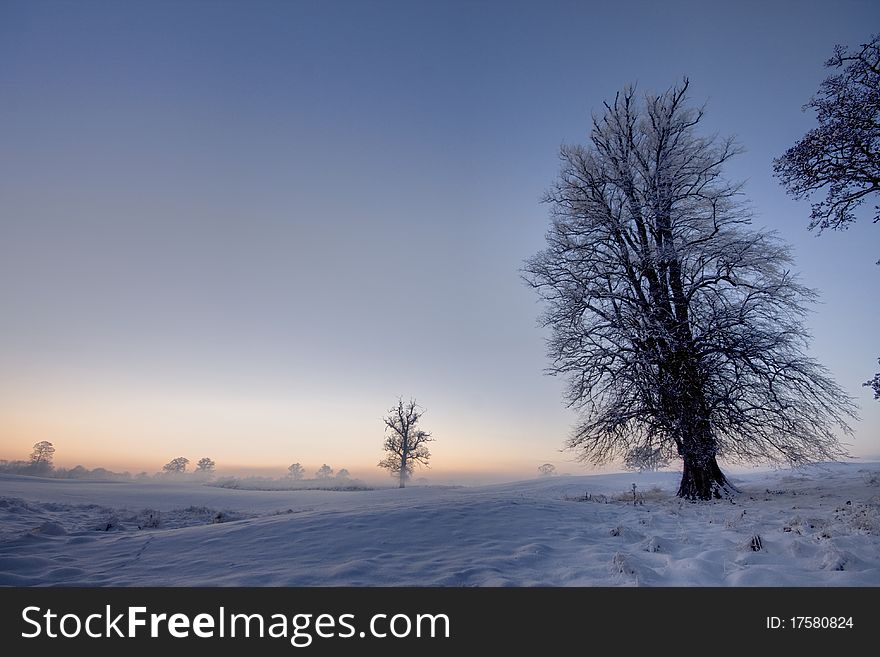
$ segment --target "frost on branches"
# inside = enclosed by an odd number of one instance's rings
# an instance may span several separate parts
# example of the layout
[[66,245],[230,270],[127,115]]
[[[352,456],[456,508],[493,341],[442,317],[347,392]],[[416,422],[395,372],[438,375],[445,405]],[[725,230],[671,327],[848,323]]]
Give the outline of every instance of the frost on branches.
[[399,478],[399,488],[404,488],[406,483],[412,476],[415,465],[427,465],[430,458],[430,453],[426,443],[434,440],[431,434],[418,428],[418,423],[425,411],[413,400],[405,402],[400,398],[384,419],[386,434],[384,445],[385,457],[377,466],[388,469],[391,475]]
[[[880,35],[874,35],[869,42],[850,52],[840,45],[835,47],[834,56],[825,62],[826,66],[841,71],[823,81],[818,92],[805,107],[815,110],[819,124],[783,155],[774,161],[774,171],[788,192],[797,198],[805,198],[822,189],[826,191],[825,199],[812,205],[810,229],[818,227],[820,233],[824,228],[842,229],[855,220],[854,210],[868,197],[876,197],[880,190]],[[880,372],[863,385],[873,388],[875,400],[880,398]],[[880,206],[874,206],[874,223],[880,221]]]
[[[872,388],[875,400],[880,398],[880,371],[874,375],[873,378],[863,383],[863,386]],[[880,359],[878,359],[878,364],[880,364]]]
[[662,452],[660,448],[653,448],[649,446],[644,445],[633,448],[625,455],[624,466],[629,470],[641,472],[653,472],[669,466],[669,459]]
[[[822,81],[818,93],[804,106],[815,111],[819,126],[807,132],[801,140],[774,161],[774,171],[788,192],[797,198],[805,198],[820,190],[825,190],[825,199],[812,205],[810,229],[842,229],[855,220],[854,210],[863,203],[865,198],[880,192],[880,35],[875,35],[870,41],[851,52],[838,45],[832,57],[824,63],[827,67],[841,70]],[[880,221],[880,206],[874,206],[874,222]]]
[[753,229],[738,186],[722,178],[723,164],[738,152],[732,141],[703,137],[696,132],[703,111],[686,106],[687,79],[683,84],[640,102],[632,88],[625,89],[594,118],[588,145],[563,146],[559,176],[547,197],[552,219],[545,249],[527,262],[524,276],[546,302],[543,323],[552,330],[548,345],[551,373],[568,377],[567,399],[582,417],[566,444],[584,460],[602,464],[641,447],[679,456],[684,466],[678,495],[692,500],[721,496],[730,485],[716,462],[718,457],[744,462],[774,460],[795,464],[843,456],[834,428],[846,431],[855,406],[822,366],[804,353],[809,339],[801,319],[815,295],[792,275],[790,250],[772,234]]

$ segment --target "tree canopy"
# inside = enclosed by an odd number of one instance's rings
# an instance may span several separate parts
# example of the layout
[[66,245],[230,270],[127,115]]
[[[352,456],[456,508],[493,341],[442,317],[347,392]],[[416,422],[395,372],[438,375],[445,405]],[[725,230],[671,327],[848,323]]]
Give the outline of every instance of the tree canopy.
[[569,404],[580,412],[581,420],[567,443],[582,459],[601,463],[643,447],[683,459],[681,497],[703,499],[720,495],[729,484],[718,466],[716,457],[745,461],[771,460],[797,463],[838,458],[843,453],[835,430],[846,431],[855,406],[824,368],[805,352],[810,338],[801,320],[816,294],[797,281],[789,248],[771,233],[753,228],[740,185],[724,180],[723,165],[740,151],[733,141],[698,134],[704,110],[687,105],[688,80],[660,94],[639,98],[633,88],[624,89],[594,117],[588,144],[562,146],[560,172],[546,199],[552,213],[546,248],[526,263],[524,276],[546,303],[542,322],[552,330],[548,346],[550,373],[567,376]]

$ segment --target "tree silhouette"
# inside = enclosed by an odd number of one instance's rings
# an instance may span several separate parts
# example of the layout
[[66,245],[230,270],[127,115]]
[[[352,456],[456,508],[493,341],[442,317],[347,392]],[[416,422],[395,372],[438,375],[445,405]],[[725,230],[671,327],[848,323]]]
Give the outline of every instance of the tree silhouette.
[[[826,198],[813,204],[809,229],[843,229],[856,220],[854,212],[866,199],[880,195],[880,35],[873,35],[871,40],[851,52],[839,44],[835,47],[833,56],[825,62],[825,66],[840,71],[824,79],[818,91],[804,107],[815,111],[819,125],[805,134],[795,145],[774,161],[774,172],[789,193],[797,198],[806,198],[821,190],[825,190]],[[880,222],[880,206],[875,206],[873,222]]]
[[47,466],[51,466],[53,461],[55,451],[56,451],[52,443],[44,440],[34,444],[31,456],[31,464],[43,464]]
[[[840,71],[822,81],[818,93],[804,106],[815,111],[819,126],[811,130],[774,162],[774,171],[789,194],[797,198],[806,198],[823,189],[826,193],[825,199],[812,204],[810,229],[844,229],[856,219],[855,210],[867,199],[880,197],[880,34],[871,36],[870,41],[851,51],[840,45],[835,46],[833,56],[825,62],[825,66]],[[875,399],[880,399],[880,372],[862,384],[872,388]],[[880,206],[875,204],[873,222],[880,222]]]
[[854,414],[854,404],[822,366],[803,352],[810,338],[801,320],[815,294],[792,275],[790,249],[769,233],[751,229],[749,215],[739,199],[741,187],[723,180],[723,165],[739,151],[732,141],[704,137],[695,132],[704,112],[686,106],[687,79],[683,84],[640,101],[631,87],[621,92],[593,121],[589,145],[562,146],[560,175],[546,199],[553,215],[545,249],[526,264],[525,277],[547,303],[542,322],[552,330],[548,345],[552,373],[568,376],[568,403],[580,411],[582,420],[567,443],[584,460],[601,463],[640,447],[659,449],[664,456],[677,454],[684,465],[678,495],[692,500],[718,497],[730,486],[716,459],[720,456],[739,461],[774,460],[795,464],[843,456],[834,428],[850,432],[846,420]]
[[26,470],[28,474],[39,475],[49,475],[53,469],[53,462],[55,449],[52,443],[44,440],[34,444],[29,464]]
[[203,473],[210,473],[214,471],[216,466],[215,461],[207,457],[205,457],[197,461],[196,472]]
[[182,457],[178,457],[163,466],[163,471],[168,474],[175,474],[184,473],[189,462],[189,459]]
[[412,475],[416,464],[427,466],[431,455],[426,444],[434,440],[431,434],[417,428],[418,423],[425,411],[413,400],[406,402],[399,398],[397,404],[388,411],[388,415],[384,419],[386,436],[383,448],[386,453],[385,458],[377,466],[389,469],[390,475],[399,477],[399,487],[404,488],[406,482]]

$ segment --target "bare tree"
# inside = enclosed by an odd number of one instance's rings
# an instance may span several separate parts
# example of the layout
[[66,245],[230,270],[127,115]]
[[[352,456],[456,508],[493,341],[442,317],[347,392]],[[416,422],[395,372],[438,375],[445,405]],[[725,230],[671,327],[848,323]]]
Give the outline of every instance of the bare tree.
[[337,472],[336,477],[339,479],[349,479],[350,477],[350,473],[347,469],[343,468]]
[[400,397],[397,404],[388,411],[388,415],[384,419],[386,435],[384,445],[385,457],[377,466],[389,469],[390,475],[399,477],[399,487],[404,488],[407,480],[412,476],[416,464],[427,466],[431,455],[426,444],[434,440],[431,434],[417,428],[418,423],[425,411],[412,399],[405,403]]
[[[818,92],[803,108],[815,110],[819,126],[807,132],[801,140],[774,161],[774,171],[790,194],[797,198],[805,198],[823,189],[826,193],[825,199],[812,205],[810,229],[842,229],[855,220],[854,211],[866,198],[880,193],[880,34],[851,52],[841,45],[835,46],[834,55],[824,63],[826,67],[838,69],[839,73],[827,77],[821,84]],[[880,206],[875,206],[874,223],[880,221]]]
[[289,466],[288,471],[288,476],[295,480],[302,480],[305,474],[305,471],[301,464],[297,462]]
[[163,472],[170,474],[175,474],[184,473],[189,462],[189,459],[182,457],[177,457],[170,461],[170,462],[163,466]]
[[321,479],[326,479],[330,478],[333,474],[333,470],[328,464],[323,464],[316,472],[316,478]]
[[538,467],[538,470],[542,476],[552,476],[556,474],[556,469],[554,465],[549,463],[544,463]]
[[196,471],[201,472],[212,472],[215,470],[216,464],[214,460],[207,457],[204,457],[197,462]]
[[54,457],[55,449],[52,443],[44,440],[34,444],[31,456],[31,464],[43,464],[47,466],[51,466]]
[[722,165],[739,151],[732,141],[703,137],[695,133],[704,111],[687,107],[685,83],[640,102],[632,88],[624,90],[593,119],[589,145],[562,146],[560,175],[546,198],[553,212],[546,249],[527,262],[524,276],[547,303],[542,322],[552,330],[548,345],[551,374],[568,376],[568,401],[583,417],[566,444],[584,460],[602,463],[644,446],[681,457],[683,468],[679,497],[709,500],[731,486],[716,462],[719,456],[741,461],[774,460],[796,463],[838,458],[843,453],[834,430],[850,431],[845,420],[854,415],[854,405],[823,367],[804,353],[809,338],[801,320],[815,293],[799,283],[790,271],[790,250],[771,234],[751,229],[748,211],[739,199],[740,187],[722,179]]
[[[835,46],[833,56],[824,63],[826,67],[838,69],[839,73],[830,76],[821,83],[818,93],[804,106],[815,111],[820,126],[811,130],[796,144],[774,161],[774,171],[788,192],[796,198],[805,198],[822,189],[826,191],[825,199],[812,205],[810,229],[843,229],[856,219],[854,212],[867,198],[880,196],[880,33],[852,52],[840,45]],[[873,389],[875,399],[880,399],[880,373],[862,384]],[[874,207],[874,223],[880,222],[880,205]]]
[[24,469],[28,474],[37,475],[49,475],[53,469],[53,461],[55,449],[52,443],[44,440],[34,444],[29,464]]

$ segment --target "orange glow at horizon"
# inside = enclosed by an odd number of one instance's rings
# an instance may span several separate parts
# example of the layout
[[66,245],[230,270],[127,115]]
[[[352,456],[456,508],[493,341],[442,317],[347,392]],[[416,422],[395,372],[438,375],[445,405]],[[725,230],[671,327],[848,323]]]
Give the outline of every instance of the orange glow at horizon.
[[[103,467],[111,470],[154,473],[176,456],[186,456],[193,464],[204,455],[216,461],[218,472],[247,471],[263,474],[282,474],[290,463],[301,462],[309,474],[325,462],[335,469],[346,468],[356,477],[381,480],[389,475],[376,465],[382,457],[383,425],[375,402],[347,402],[347,413],[340,414],[329,404],[316,400],[293,403],[288,400],[248,399],[222,395],[206,396],[179,394],[149,395],[118,390],[94,395],[55,391],[34,396],[23,395],[0,407],[0,460],[27,460],[35,443],[46,439],[56,446],[55,462],[58,467]],[[586,470],[557,451],[561,441],[546,440],[542,450],[516,439],[514,430],[471,415],[444,415],[435,411],[425,415],[424,424],[438,439],[431,443],[431,467],[417,469],[415,477],[440,478],[482,475],[520,477],[533,477],[539,464],[548,461],[576,474]]]

